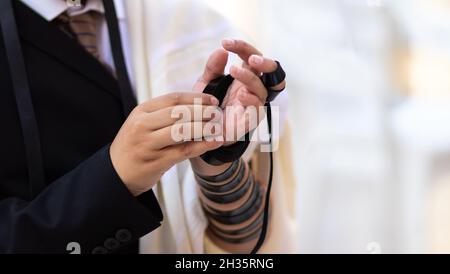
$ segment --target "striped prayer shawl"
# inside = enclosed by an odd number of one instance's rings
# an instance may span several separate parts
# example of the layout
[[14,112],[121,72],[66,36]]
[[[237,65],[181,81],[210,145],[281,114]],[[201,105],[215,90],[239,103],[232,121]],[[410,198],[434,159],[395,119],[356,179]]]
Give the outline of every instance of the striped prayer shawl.
[[[173,91],[189,91],[203,71],[206,61],[213,50],[219,47],[222,39],[228,37],[240,38],[239,35],[226,20],[198,1],[159,0],[125,0],[130,37],[134,78],[139,102]],[[171,168],[162,178],[155,191],[164,213],[164,222],[160,228],[141,239],[141,253],[216,253],[224,252],[205,237],[207,220],[202,210],[196,191],[196,182],[188,161]],[[290,162],[289,127],[286,126],[279,151],[275,153],[274,180],[271,201],[271,217],[267,239],[260,252],[266,253],[297,252],[296,225],[293,199],[289,197],[295,192],[295,183]],[[267,162],[266,155],[262,153],[257,153],[257,159],[263,165]],[[253,154],[248,152],[248,156]]]

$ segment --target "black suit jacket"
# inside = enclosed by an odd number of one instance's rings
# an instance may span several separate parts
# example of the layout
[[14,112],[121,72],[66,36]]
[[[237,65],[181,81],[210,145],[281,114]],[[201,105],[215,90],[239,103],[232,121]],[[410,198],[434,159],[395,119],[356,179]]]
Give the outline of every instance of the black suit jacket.
[[100,63],[57,27],[42,18],[19,1],[14,1],[16,18],[24,56],[39,131],[47,186],[36,198],[31,199],[23,137],[6,58],[3,38],[0,34],[0,248],[0,253],[66,253],[67,243],[76,242],[80,244],[82,253],[136,252],[138,238],[157,228],[162,220],[162,214],[155,197],[151,191],[137,198],[130,194],[114,170],[109,155],[109,146],[124,121],[121,99],[117,81]]

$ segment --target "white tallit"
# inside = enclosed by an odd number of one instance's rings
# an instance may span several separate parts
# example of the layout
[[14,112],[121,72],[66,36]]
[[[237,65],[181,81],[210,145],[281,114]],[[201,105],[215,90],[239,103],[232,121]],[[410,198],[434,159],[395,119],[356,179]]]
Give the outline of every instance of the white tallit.
[[[162,1],[150,0],[125,0],[131,47],[132,70],[139,102],[173,91],[189,91],[202,72],[207,59],[214,49],[218,48],[222,39],[228,37],[236,37],[236,33],[227,21],[200,3],[193,1],[166,0]],[[196,194],[194,177],[188,161],[174,167],[167,172],[154,190],[163,210],[164,216],[163,226],[141,239],[141,253],[217,253],[224,252],[205,237],[207,222]],[[289,128],[285,123],[279,149],[275,154],[274,178],[271,202],[271,217],[267,238],[260,253],[294,253],[298,244],[296,237],[295,208],[294,198],[295,192],[295,183],[290,163]],[[260,154],[260,160],[265,162],[264,155]],[[283,102],[283,97],[278,102]]]

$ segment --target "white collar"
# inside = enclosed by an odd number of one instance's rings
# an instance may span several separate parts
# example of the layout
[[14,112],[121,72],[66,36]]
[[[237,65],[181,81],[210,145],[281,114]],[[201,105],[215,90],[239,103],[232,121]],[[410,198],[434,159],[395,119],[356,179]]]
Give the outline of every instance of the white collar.
[[[103,3],[99,0],[89,0],[86,5],[80,10],[71,9],[65,0],[20,0],[25,4],[48,21],[52,21],[54,19],[62,13],[68,11],[71,15],[75,15],[84,13],[91,10],[100,12],[104,14]],[[115,5],[118,19],[125,19],[125,10],[123,0],[114,0]]]

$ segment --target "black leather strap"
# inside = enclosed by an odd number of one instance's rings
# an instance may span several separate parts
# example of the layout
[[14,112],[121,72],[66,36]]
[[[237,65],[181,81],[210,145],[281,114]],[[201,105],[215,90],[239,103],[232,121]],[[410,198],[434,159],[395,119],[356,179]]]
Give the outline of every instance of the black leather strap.
[[249,173],[247,178],[246,178],[244,183],[237,189],[231,193],[225,194],[221,194],[211,193],[202,189],[201,191],[202,191],[205,196],[205,197],[214,202],[223,204],[227,204],[232,203],[242,198],[254,184],[253,176]]
[[265,73],[261,76],[261,80],[263,83],[265,87],[270,88],[274,87],[280,84],[285,80],[286,76],[286,74],[281,65],[278,61],[274,61],[277,63],[277,68],[274,72],[270,73]]
[[32,100],[32,96],[30,91],[26,69],[14,14],[12,4],[12,0],[0,0],[0,24],[6,52],[6,56],[13,88],[24,139],[25,148],[30,186],[30,195],[32,199],[39,194],[45,187],[45,176],[40,141],[39,132]]
[[118,23],[117,16],[113,0],[103,0],[103,3],[105,11],[105,15],[108,27],[109,34],[112,53],[115,65],[116,72],[119,84],[124,114],[126,118],[137,104],[132,87],[131,83],[127,69],[122,46],[122,42]]
[[196,174],[197,176],[205,181],[215,183],[220,183],[227,180],[233,176],[238,168],[239,168],[241,164],[241,160],[240,159],[238,160],[233,162],[229,168],[222,173],[218,175],[214,176],[204,176],[197,173]]
[[272,185],[273,177],[273,163],[272,140],[272,118],[271,107],[270,102],[266,103],[267,111],[267,116],[269,135],[270,152],[269,153],[269,162],[270,166],[268,182],[266,193],[264,212],[264,216],[262,229],[257,243],[254,248],[251,252],[251,254],[256,254],[259,250],[263,244],[267,233],[269,216],[270,206],[270,197]]
[[271,88],[267,88],[268,94],[268,98],[267,96],[266,102],[271,102],[275,100],[284,90],[286,88],[284,88],[280,90],[275,90]]
[[251,218],[253,216],[260,210],[261,206],[262,198],[259,191],[258,187],[258,183],[254,183],[251,191],[256,194],[257,199],[253,201],[253,203],[250,207],[245,204],[242,206],[247,208],[246,210],[239,213],[239,214],[231,216],[223,216],[223,214],[214,214],[210,212],[206,213],[212,218],[217,221],[223,224],[232,225],[239,224],[244,222]]
[[280,84],[285,80],[286,76],[286,74],[281,65],[278,61],[274,61],[277,63],[277,68],[274,72],[270,73],[265,73],[261,76],[261,80],[266,88],[268,92],[268,96],[267,97],[266,102],[272,102],[279,95],[283,92],[285,88],[283,88],[279,90],[275,90],[274,87]]
[[232,190],[239,185],[243,179],[245,175],[246,171],[246,168],[245,163],[241,163],[239,169],[234,178],[229,182],[225,184],[217,185],[204,181],[200,178],[196,178],[201,187],[211,192],[220,193],[224,193],[228,192]]
[[210,82],[205,88],[203,92],[212,95],[218,99],[220,103],[219,105],[223,104],[223,100],[224,100],[228,90],[232,83],[233,83],[234,79],[231,75],[226,75],[215,79]]
[[[210,151],[200,156],[208,164],[217,166],[232,162],[238,160],[244,154],[248,147],[250,143],[252,132],[248,132],[241,140],[230,146],[224,146],[212,151]],[[205,88],[203,92],[214,96],[218,99],[221,106],[230,86],[233,83],[234,79],[231,75],[227,75],[218,78],[210,82]]]
[[218,166],[228,163],[232,162],[238,159],[244,154],[248,147],[250,143],[251,133],[247,133],[243,139],[230,146],[224,146],[218,149],[206,153],[200,156],[204,161],[211,165]]
[[223,234],[226,234],[234,236],[245,234],[246,234],[252,231],[258,227],[262,223],[263,219],[263,213],[261,213],[257,219],[249,225],[246,227],[240,229],[234,230],[225,230],[220,228],[216,226],[212,223],[210,223],[211,228]]
[[262,201],[262,197],[259,183],[255,185],[255,189],[252,193],[250,198],[240,207],[236,209],[229,211],[223,211],[217,210],[212,208],[207,205],[204,205],[210,214],[221,217],[233,217],[241,214],[248,210],[250,208],[257,205]]
[[216,231],[212,229],[209,230],[217,237],[227,242],[237,244],[245,243],[258,237],[259,234],[259,230],[255,230],[254,232],[247,236],[239,238],[226,237],[226,236],[221,235]]

